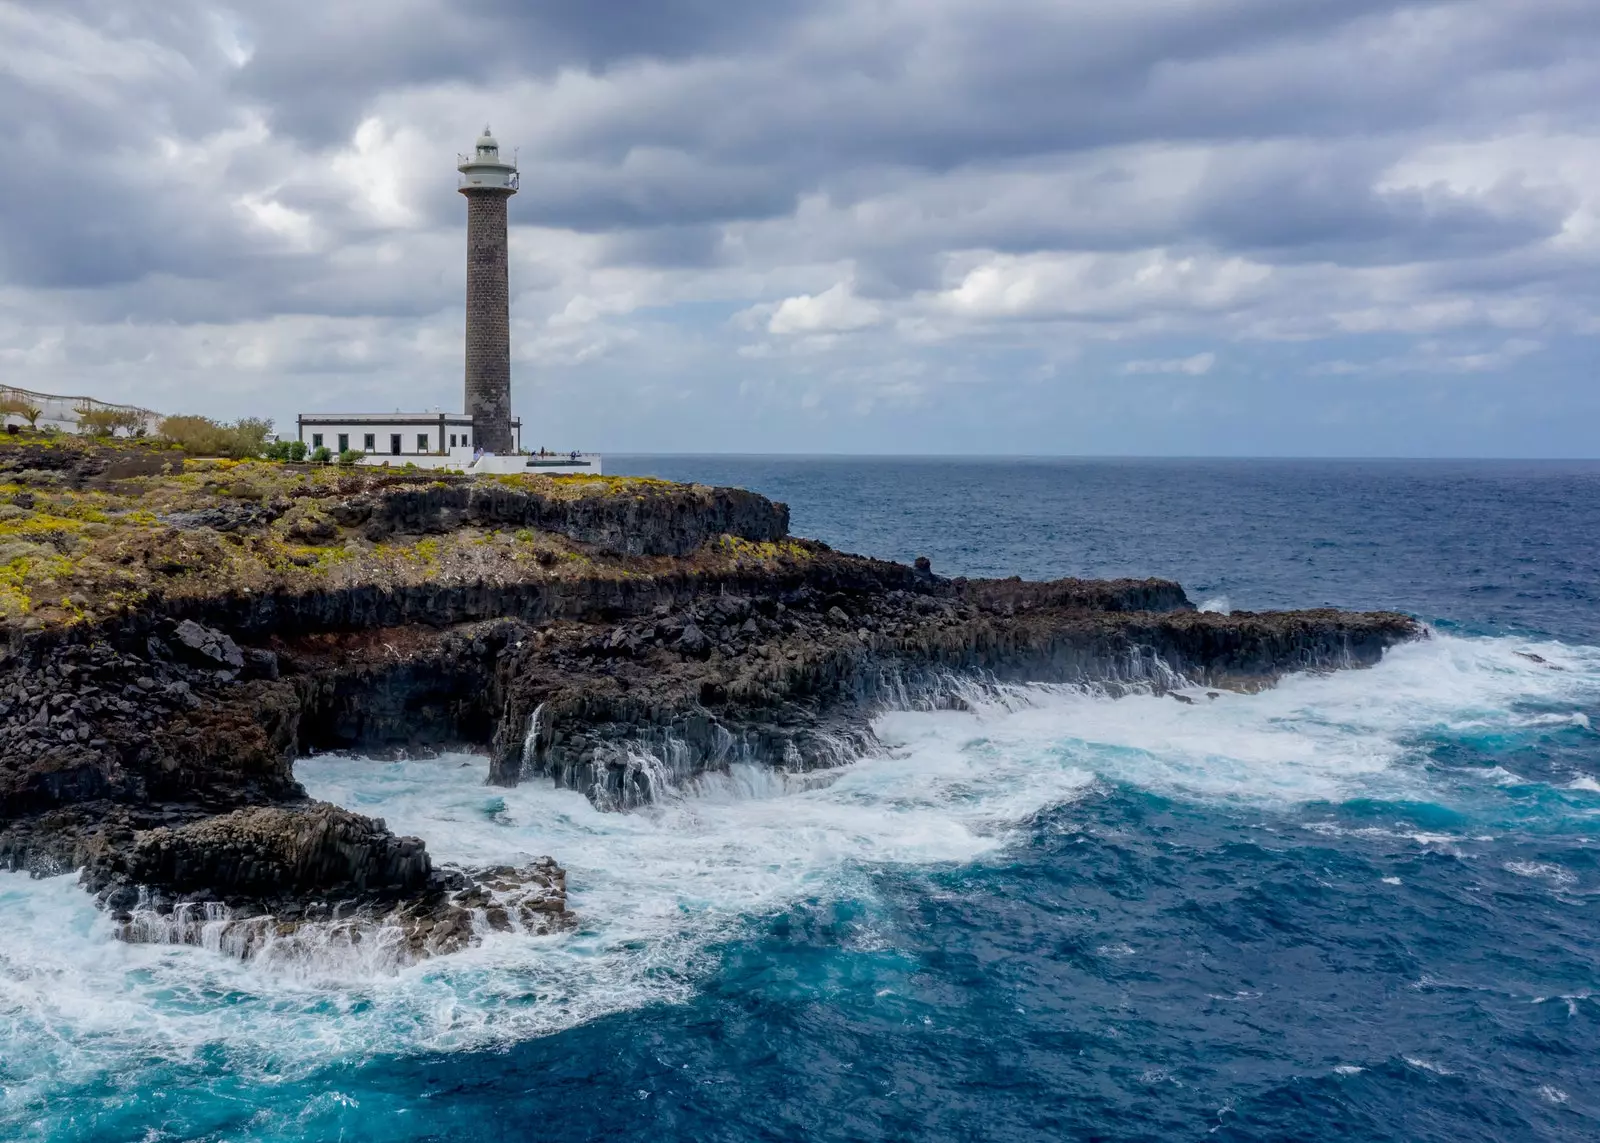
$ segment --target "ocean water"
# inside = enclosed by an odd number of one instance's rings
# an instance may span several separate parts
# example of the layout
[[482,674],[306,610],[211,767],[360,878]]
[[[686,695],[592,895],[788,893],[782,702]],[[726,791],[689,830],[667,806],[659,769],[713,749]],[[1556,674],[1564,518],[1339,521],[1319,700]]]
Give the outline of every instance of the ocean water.
[[799,781],[752,768],[707,780],[637,814],[599,814],[581,796],[537,783],[492,791],[476,756],[396,763],[322,756],[297,767],[309,790],[424,836],[438,859],[479,863],[549,853],[566,863],[580,929],[554,938],[494,935],[466,954],[399,968],[382,946],[238,963],[204,949],[121,946],[72,880],[0,875],[0,1138],[68,1140],[1034,1140],[1594,1140],[1600,1132],[1600,464],[1116,461],[962,462],[608,457],[612,469],[745,485],[791,503],[795,529],[846,549],[905,559],[927,553],[942,574],[1162,574],[1215,609],[1321,605],[1402,607],[1431,622],[1433,638],[1394,650],[1373,670],[1291,678],[1267,693],[1195,701],[1018,687],[965,712],[885,713],[882,755]]

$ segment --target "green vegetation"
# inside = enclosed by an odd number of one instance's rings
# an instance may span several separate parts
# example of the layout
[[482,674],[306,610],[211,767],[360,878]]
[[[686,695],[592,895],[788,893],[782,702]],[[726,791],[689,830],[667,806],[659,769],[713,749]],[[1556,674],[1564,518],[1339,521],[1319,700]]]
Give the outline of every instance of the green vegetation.
[[345,449],[338,454],[337,461],[338,465],[342,467],[352,467],[366,455],[364,451],[352,449]]
[[333,458],[331,450],[325,446],[319,446],[310,453],[309,458],[310,462],[314,464],[325,465],[329,464]]
[[[148,599],[327,590],[353,586],[389,589],[425,583],[509,582],[548,578],[619,578],[685,570],[685,560],[621,555],[574,541],[560,532],[519,525],[446,524],[447,530],[424,535],[395,534],[379,507],[397,492],[436,495],[466,485],[496,484],[554,505],[618,498],[698,501],[707,490],[630,477],[559,478],[541,474],[478,477],[334,463],[325,449],[315,465],[290,465],[256,457],[190,456],[174,436],[194,442],[182,423],[152,439],[21,432],[0,435],[0,628],[35,628],[99,622],[144,605]],[[699,572],[754,560],[806,559],[807,549],[790,543],[760,544],[728,537],[686,559]],[[187,428],[237,429],[194,417]],[[271,452],[288,460],[306,453],[287,445]]]
[[228,424],[200,416],[181,415],[164,418],[158,432],[162,439],[192,457],[219,457],[237,459],[260,457],[267,449],[266,438],[272,431],[272,421],[258,418],[247,418]]
[[777,542],[765,541],[752,541],[729,534],[724,534],[715,542],[716,549],[731,556],[764,560],[783,559],[807,559],[811,553],[804,546],[792,540],[785,540]]
[[113,436],[120,429],[131,435],[142,433],[144,425],[144,416],[134,409],[101,406],[85,403],[76,409],[80,432],[90,436],[103,437]]
[[10,416],[19,416],[27,421],[30,429],[37,430],[39,418],[43,415],[43,410],[39,407],[31,404],[20,396],[11,395],[0,397],[0,419]]
[[304,442],[299,440],[289,441],[279,440],[268,445],[264,452],[265,459],[283,462],[302,462],[306,459],[308,450]]

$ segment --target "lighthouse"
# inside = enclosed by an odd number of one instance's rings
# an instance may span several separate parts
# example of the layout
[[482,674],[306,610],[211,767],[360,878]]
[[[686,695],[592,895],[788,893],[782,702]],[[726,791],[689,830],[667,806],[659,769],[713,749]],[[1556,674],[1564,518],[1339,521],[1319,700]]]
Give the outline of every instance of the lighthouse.
[[[302,413],[297,419],[299,438],[313,459],[343,463],[490,474],[602,475],[602,456],[574,449],[522,451],[521,422],[511,417],[507,200],[518,191],[518,166],[501,158],[499,145],[487,125],[470,155],[458,155],[459,191],[468,199],[464,411],[456,414],[437,406],[428,412]],[[448,376],[441,368],[441,384]]]
[[458,155],[459,191],[468,201],[464,392],[466,414],[471,418],[476,446],[490,452],[503,455],[515,451],[511,420],[507,211],[507,200],[518,191],[518,168],[501,157],[498,143],[486,125],[471,155]]

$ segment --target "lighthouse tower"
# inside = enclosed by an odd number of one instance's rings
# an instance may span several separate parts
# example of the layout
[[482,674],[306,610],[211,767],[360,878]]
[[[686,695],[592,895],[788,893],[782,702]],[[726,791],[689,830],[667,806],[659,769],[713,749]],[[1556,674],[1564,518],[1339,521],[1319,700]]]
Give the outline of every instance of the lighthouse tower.
[[472,419],[474,444],[483,450],[502,455],[515,452],[511,418],[507,218],[507,200],[518,191],[517,165],[502,159],[497,142],[486,125],[472,155],[459,155],[460,191],[468,200],[467,276],[465,346],[465,413]]
[[522,453],[521,422],[511,417],[507,224],[507,201],[519,188],[517,165],[502,159],[497,141],[486,126],[471,155],[458,155],[459,190],[468,200],[467,293],[466,297],[464,411],[456,414],[437,407],[427,412],[311,412],[298,416],[298,438],[310,455],[326,462],[334,455],[349,463],[487,474],[602,475],[602,456],[577,450],[533,454]]

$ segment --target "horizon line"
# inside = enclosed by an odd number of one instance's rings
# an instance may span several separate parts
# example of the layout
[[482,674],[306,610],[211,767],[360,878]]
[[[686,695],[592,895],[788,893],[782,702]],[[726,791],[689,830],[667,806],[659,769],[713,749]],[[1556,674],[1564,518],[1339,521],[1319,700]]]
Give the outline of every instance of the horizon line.
[[878,453],[856,452],[772,452],[620,450],[610,451],[596,450],[601,456],[618,457],[631,456],[685,458],[772,458],[837,460],[1009,460],[1088,460],[1333,461],[1354,462],[1365,461],[1563,463],[1600,463],[1600,456],[1432,455],[1376,454],[1149,454],[1125,453],[965,453],[936,452]]

